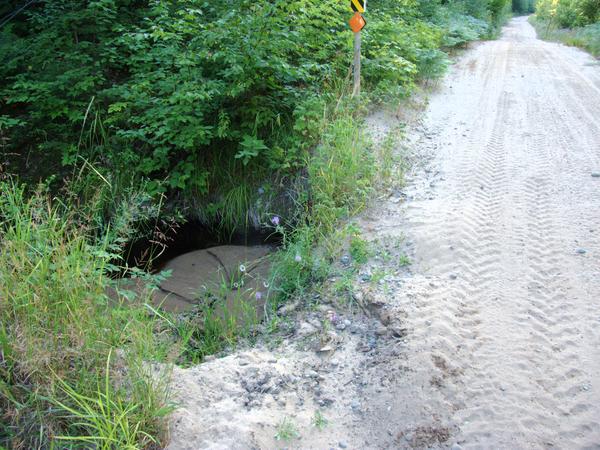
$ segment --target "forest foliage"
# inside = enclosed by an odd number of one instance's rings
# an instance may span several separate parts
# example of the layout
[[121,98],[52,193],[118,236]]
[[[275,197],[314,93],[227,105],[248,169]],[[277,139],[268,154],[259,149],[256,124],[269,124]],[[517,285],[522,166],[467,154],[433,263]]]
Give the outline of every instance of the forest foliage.
[[[152,194],[164,192],[219,200],[241,179],[258,182],[270,174],[289,175],[303,167],[307,153],[317,142],[324,105],[323,93],[335,90],[348,75],[352,37],[346,22],[350,14],[345,1],[329,0],[313,3],[298,0],[255,2],[248,0],[186,0],[174,1],[112,0],[49,0],[33,4],[0,28],[0,131],[5,153],[5,171],[44,178],[55,177],[58,183],[83,159],[97,165],[107,177],[127,173],[127,179],[148,180],[144,187]],[[505,11],[505,0],[467,0],[453,3],[436,0],[386,0],[371,4],[364,36],[364,81],[373,98],[407,95],[418,80],[439,77],[448,62],[441,48],[490,35]],[[11,2],[14,9],[22,2]]]
[[538,0],[536,6],[536,15],[539,20],[546,21],[550,21],[562,28],[571,28],[590,25],[600,21],[600,0]]
[[536,28],[539,35],[543,38],[562,42],[566,44],[583,48],[595,56],[600,56],[600,0],[538,0],[536,7],[536,13],[531,22]]
[[514,13],[521,14],[527,14],[535,12],[535,6],[536,0],[512,0],[512,9]]

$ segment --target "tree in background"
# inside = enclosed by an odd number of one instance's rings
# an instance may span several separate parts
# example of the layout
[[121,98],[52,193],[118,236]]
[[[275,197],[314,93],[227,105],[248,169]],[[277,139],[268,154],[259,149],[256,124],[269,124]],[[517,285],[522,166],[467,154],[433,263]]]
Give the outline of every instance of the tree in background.
[[562,28],[570,28],[589,25],[600,21],[600,0],[538,0],[536,7],[536,11],[537,17],[541,20],[549,21],[554,24]]
[[531,13],[535,12],[535,0],[512,0],[512,9],[514,12],[523,14],[527,13]]

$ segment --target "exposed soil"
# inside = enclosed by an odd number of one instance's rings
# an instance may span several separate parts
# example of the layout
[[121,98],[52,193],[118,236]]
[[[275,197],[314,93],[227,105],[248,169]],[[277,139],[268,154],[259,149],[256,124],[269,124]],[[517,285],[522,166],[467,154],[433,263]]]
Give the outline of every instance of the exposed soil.
[[[372,449],[421,448],[570,448],[600,448],[600,69],[591,57],[576,49],[540,41],[524,17],[512,20],[500,40],[479,44],[462,57],[431,99],[423,119],[412,127],[403,148],[398,149],[417,161],[406,188],[378,200],[372,209],[359,220],[364,234],[378,251],[354,282],[354,315],[323,298],[320,306],[294,315],[281,341],[244,351],[191,368],[174,370],[175,394],[182,407],[174,414],[170,449],[331,448]],[[382,113],[370,117],[369,124],[379,133],[395,126],[396,120]],[[299,437],[286,442],[275,437],[285,416],[297,429]],[[318,409],[329,422],[321,432],[311,422]],[[402,263],[405,253],[413,262],[407,269]]]

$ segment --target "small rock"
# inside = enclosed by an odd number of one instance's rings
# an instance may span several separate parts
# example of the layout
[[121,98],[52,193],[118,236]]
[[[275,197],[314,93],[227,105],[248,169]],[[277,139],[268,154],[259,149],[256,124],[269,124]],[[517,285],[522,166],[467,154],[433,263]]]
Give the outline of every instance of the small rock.
[[341,263],[346,266],[350,264],[351,260],[350,256],[348,255],[343,255],[341,258]]
[[308,370],[305,374],[306,377],[309,378],[316,378],[318,377],[318,373],[316,371],[312,370]]
[[318,332],[317,328],[311,324],[307,322],[302,322],[296,331],[296,334],[300,337],[302,337],[309,336]]
[[361,345],[357,345],[356,349],[361,352],[364,353],[366,353],[372,350],[372,349],[369,345],[365,344],[359,344]]
[[401,338],[407,335],[407,329],[400,326],[395,326],[391,328],[392,335],[397,338]]
[[360,275],[360,278],[362,282],[367,282],[371,280],[371,274],[369,273],[364,273]]
[[351,325],[351,321],[347,319],[346,318],[343,322],[347,327]]
[[592,171],[591,176],[594,178],[600,178],[600,172],[593,172]]
[[356,411],[360,410],[360,406],[361,406],[359,401],[357,400],[353,400],[350,405],[352,409]]
[[450,274],[449,278],[452,280],[456,280],[457,279],[457,275],[455,274]]
[[345,330],[346,326],[346,324],[345,323],[340,321],[340,322],[337,323],[335,327],[338,330]]
[[208,362],[213,361],[216,359],[216,356],[212,355],[208,355],[204,357],[204,362]]
[[381,336],[385,335],[387,332],[387,327],[383,326],[385,325],[381,325],[376,328],[375,333],[376,335]]
[[582,255],[587,253],[586,249],[580,248],[576,250],[576,253]]
[[464,449],[458,444],[456,443],[452,445],[451,450],[460,450]]
[[377,345],[377,339],[374,337],[369,337],[368,340],[368,346],[371,350],[374,349]]
[[333,351],[333,347],[329,345],[327,345],[322,347],[317,351],[320,352],[328,352]]
[[317,402],[321,407],[327,407],[333,404],[334,403],[334,399],[327,397],[320,397]]
[[339,447],[340,448],[345,449],[349,446],[348,445],[345,441],[339,441],[338,445]]

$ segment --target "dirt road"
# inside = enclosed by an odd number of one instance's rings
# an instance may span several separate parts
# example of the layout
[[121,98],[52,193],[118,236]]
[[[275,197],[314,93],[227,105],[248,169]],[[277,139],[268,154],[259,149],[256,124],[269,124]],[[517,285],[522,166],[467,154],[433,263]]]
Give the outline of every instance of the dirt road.
[[[416,169],[406,189],[382,202],[361,220],[362,231],[389,256],[371,261],[368,270],[388,273],[376,286],[358,285],[357,301],[370,308],[385,327],[381,332],[376,319],[349,318],[332,357],[324,358],[301,347],[320,322],[308,318],[276,352],[253,351],[220,359],[193,369],[175,372],[183,404],[173,431],[173,448],[400,448],[567,449],[600,448],[600,64],[579,50],[538,40],[525,18],[513,19],[499,40],[479,44],[462,57],[430,101],[423,123],[411,133],[411,148],[430,161]],[[273,439],[284,417],[291,417],[302,439],[284,443]],[[319,433],[310,424],[314,410],[321,409],[329,420],[329,426]],[[409,271],[398,269],[395,257],[407,252],[414,263]],[[386,127],[375,115],[371,125]],[[251,381],[265,378],[257,390]]]
[[[410,367],[422,372],[424,382],[437,372],[443,414],[458,430],[455,440],[467,447],[496,448],[600,448],[600,179],[591,175],[600,171],[600,65],[578,50],[538,40],[524,17],[512,21],[498,41],[483,43],[459,62],[440,93],[432,98],[425,123],[434,151],[432,189],[422,192],[423,182],[414,184],[416,198],[407,205],[404,230],[415,243],[416,272],[428,276],[429,287],[413,283],[420,296],[405,313],[412,331]],[[429,403],[426,395],[412,406],[420,408]],[[396,217],[392,212],[389,227],[394,229]]]

